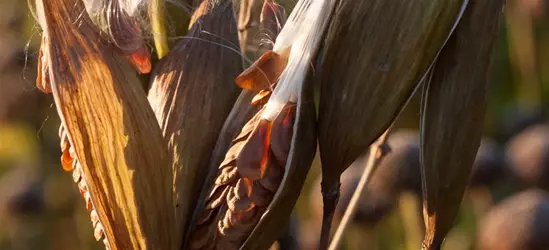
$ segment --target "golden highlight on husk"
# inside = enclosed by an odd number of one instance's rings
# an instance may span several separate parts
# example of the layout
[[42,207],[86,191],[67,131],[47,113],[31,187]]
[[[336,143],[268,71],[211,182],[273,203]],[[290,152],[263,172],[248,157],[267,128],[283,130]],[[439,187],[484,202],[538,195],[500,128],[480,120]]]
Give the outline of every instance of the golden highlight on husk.
[[502,14],[503,0],[471,0],[455,32],[441,53],[433,69],[430,81],[425,84],[423,91],[421,122],[421,159],[424,218],[426,230],[422,248],[426,250],[439,249],[446,235],[451,228],[456,217],[471,171],[481,139],[487,103],[488,86]]
[[101,241],[104,245],[106,250],[110,250],[111,248],[108,239],[105,235],[104,227],[100,220],[92,200],[91,196],[82,167],[76,156],[76,153],[68,138],[67,132],[62,124],[59,129],[60,146],[62,151],[61,161],[62,167],[65,171],[72,172],[73,181],[77,186],[80,193],[86,204],[86,207],[90,215],[90,219],[94,230],[94,237],[97,241]]
[[173,223],[172,179],[166,147],[157,122],[135,74],[108,40],[91,21],[81,0],[37,0],[37,11],[43,31],[43,43],[41,49],[39,84],[50,87],[61,122],[60,135],[63,154],[61,163],[65,170],[73,170],[73,177],[85,199],[94,228],[96,238],[103,241],[108,249],[175,249],[175,232]]

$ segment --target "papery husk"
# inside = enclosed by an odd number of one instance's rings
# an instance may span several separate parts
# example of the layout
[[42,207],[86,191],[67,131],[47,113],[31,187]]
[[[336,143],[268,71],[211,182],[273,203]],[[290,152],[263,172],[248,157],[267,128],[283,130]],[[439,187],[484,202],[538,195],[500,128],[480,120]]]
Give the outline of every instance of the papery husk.
[[153,73],[151,88],[148,97],[168,144],[170,154],[175,158],[173,163],[176,215],[175,223],[183,238],[183,229],[192,213],[204,181],[208,172],[208,164],[219,133],[240,91],[234,83],[234,79],[242,70],[241,58],[238,52],[238,39],[231,1],[220,1],[210,0],[202,3],[193,19],[195,20],[186,37],[179,41],[173,49],[158,63]]
[[421,154],[424,218],[426,229],[422,249],[438,249],[451,227],[458,212],[459,207],[481,139],[487,102],[488,83],[502,15],[503,0],[493,0],[487,1],[471,0],[455,32],[441,53],[434,68],[430,83],[424,87],[423,92],[421,120]]
[[157,122],[136,76],[125,60],[121,59],[92,23],[87,14],[81,0],[37,0],[37,7],[44,33],[44,50],[47,57],[41,62],[46,65],[48,74],[42,77],[48,78],[62,125],[61,134],[63,150],[69,150],[70,157],[63,158],[79,165],[82,172],[75,178],[81,186],[81,176],[85,178],[85,185],[78,188],[87,190],[83,195],[92,214],[92,219],[98,240],[105,234],[108,249],[175,249],[174,211],[172,197],[172,178],[170,168],[170,159]]
[[298,98],[296,116],[293,129],[293,137],[291,141],[291,146],[286,165],[283,179],[271,203],[252,232],[248,237],[244,244],[240,249],[267,249],[279,237],[289,221],[290,215],[301,192],[302,188],[316,152],[316,134],[315,111],[313,99],[313,90],[312,81],[306,80],[303,84],[302,90]]
[[450,0],[446,1],[426,0],[398,1],[375,0],[371,1],[359,1],[341,0],[335,11],[326,38],[320,76],[321,92],[319,112],[319,143],[323,172],[323,186],[337,188],[340,174],[356,159],[386,130],[406,104],[453,29],[467,0]]
[[[193,219],[193,227],[197,223],[197,228],[192,230],[192,236],[187,243],[191,249],[208,249],[212,247],[224,249],[233,249],[237,248],[246,249],[263,249],[271,246],[284,229],[301,188],[315,152],[314,115],[314,109],[310,107],[307,123],[302,120],[298,123],[292,122],[290,131],[295,131],[296,126],[304,126],[299,124],[307,124],[313,127],[307,129],[308,137],[292,132],[289,138],[279,137],[282,119],[289,115],[295,118],[305,112],[296,110],[303,106],[289,103],[287,107],[289,112],[284,111],[273,121],[269,121],[262,118],[263,108],[270,92],[265,95],[256,92],[244,91],[227,122],[214,153],[212,160],[216,167],[214,188],[207,184],[204,188],[200,203]],[[235,205],[231,203],[232,199],[226,192],[231,193],[241,188],[241,180],[246,181],[254,180],[250,198],[237,198],[239,206],[252,202],[250,209],[255,219],[245,219],[241,222],[237,222],[241,217],[234,217],[229,223],[226,219],[229,213],[239,213],[233,210]],[[267,137],[271,143],[266,145],[270,151],[265,175],[261,174],[253,167],[255,156],[255,148],[264,146],[258,145],[256,136],[260,136],[267,129]],[[296,134],[306,139],[301,141],[305,146],[295,147]],[[255,191],[263,197],[261,203],[252,204],[256,201]],[[300,162],[288,155],[301,153]],[[283,154],[286,150],[295,152],[288,154]],[[290,179],[285,185],[284,177]],[[271,184],[265,186],[264,179]],[[206,183],[212,183],[211,176]],[[312,106],[312,101],[307,103]]]

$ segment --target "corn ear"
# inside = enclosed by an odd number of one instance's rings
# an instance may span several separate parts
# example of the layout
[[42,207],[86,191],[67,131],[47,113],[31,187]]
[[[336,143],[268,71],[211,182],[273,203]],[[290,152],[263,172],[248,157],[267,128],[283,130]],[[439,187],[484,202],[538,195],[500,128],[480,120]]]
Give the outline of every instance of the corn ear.
[[[44,31],[43,49],[46,55],[41,62],[47,76],[41,75],[50,82],[55,104],[62,123],[61,134],[64,155],[63,159],[70,161],[78,172],[73,173],[90,211],[97,239],[104,239],[107,249],[175,249],[174,240],[176,236],[173,224],[172,178],[169,166],[170,159],[158,125],[144,93],[135,74],[126,61],[120,58],[92,23],[81,0],[37,0],[37,6],[40,22]],[[63,161],[65,169],[70,170],[72,166],[67,166],[67,162]]]
[[234,83],[234,79],[242,69],[241,59],[238,50],[238,39],[235,20],[233,14],[231,1],[212,1],[203,1],[193,17],[194,22],[187,36],[177,43],[173,49],[157,64],[153,73],[151,87],[148,97],[167,142],[170,153],[173,157],[174,185],[177,228],[183,238],[183,229],[192,213],[204,181],[208,172],[208,164],[219,133],[239,93],[239,89]]
[[503,0],[493,0],[487,1],[471,0],[455,32],[441,53],[433,70],[430,81],[423,90],[421,121],[421,160],[424,218],[426,228],[423,249],[439,249],[444,238],[452,226],[458,210],[481,139],[487,100],[487,90],[496,40],[502,15]]

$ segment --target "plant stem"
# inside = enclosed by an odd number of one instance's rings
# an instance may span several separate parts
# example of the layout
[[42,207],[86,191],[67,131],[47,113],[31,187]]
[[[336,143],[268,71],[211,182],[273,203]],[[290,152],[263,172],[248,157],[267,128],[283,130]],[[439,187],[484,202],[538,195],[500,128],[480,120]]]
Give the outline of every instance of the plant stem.
[[[339,180],[337,182],[331,185],[321,185],[323,200],[323,217],[322,221],[321,234],[319,244],[319,250],[325,250],[328,248],[329,244],[330,235],[333,218],[340,194],[340,188],[341,184]],[[324,187],[327,186],[327,188]]]
[[151,27],[153,35],[156,51],[159,59],[166,55],[169,50],[166,27],[165,24],[165,4],[163,0],[152,0],[151,3],[149,12],[151,23]]
[[358,206],[358,202],[366,186],[369,182],[373,174],[377,168],[380,164],[384,157],[390,150],[389,146],[387,143],[388,136],[390,129],[389,127],[382,136],[377,139],[370,147],[370,149],[368,161],[357,187],[353,195],[341,221],[333,238],[328,249],[331,250],[335,250],[341,242],[345,231],[354,217]]

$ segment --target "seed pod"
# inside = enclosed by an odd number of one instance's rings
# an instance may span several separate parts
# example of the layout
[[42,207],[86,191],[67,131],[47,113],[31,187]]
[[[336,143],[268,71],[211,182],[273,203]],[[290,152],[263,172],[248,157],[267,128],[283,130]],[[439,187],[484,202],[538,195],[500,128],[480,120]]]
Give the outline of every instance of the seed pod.
[[46,66],[56,107],[61,119],[60,135],[65,169],[78,171],[73,177],[77,183],[90,212],[97,215],[98,219],[94,226],[98,240],[103,239],[109,249],[175,249],[174,241],[177,235],[173,226],[172,176],[169,167],[170,160],[159,128],[153,113],[149,106],[144,92],[137,83],[138,79],[126,63],[118,57],[117,52],[111,51],[108,42],[92,22],[86,12],[82,0],[37,0],[37,10],[44,32],[45,42],[42,48],[48,56],[46,61],[42,61]]
[[549,175],[549,162],[547,157],[549,154],[549,126],[545,124],[540,124],[538,125],[531,126],[514,137],[507,143],[506,156],[509,161],[512,174],[521,186],[528,188],[534,187],[549,190],[549,183],[547,182]]
[[[295,8],[302,11],[292,13],[291,22],[282,30],[272,51],[267,52],[253,65],[236,79],[236,82],[250,90],[278,81],[275,85],[264,87],[252,100],[252,105],[257,105],[263,108],[240,129],[240,134],[235,136],[223,160],[218,160],[219,155],[214,155],[211,162],[220,163],[214,175],[213,184],[203,196],[197,210],[202,210],[194,219],[196,227],[189,239],[190,249],[209,249],[214,247],[224,249],[266,249],[274,242],[284,229],[300,192],[315,152],[315,124],[311,82],[306,80],[309,70],[310,60],[316,57],[326,20],[310,18],[315,15],[321,16],[334,5],[334,1],[319,1],[301,0]],[[243,107],[234,107],[245,112],[249,110],[244,102]],[[278,74],[277,71],[283,65],[284,70]],[[259,74],[254,71],[262,71],[266,74]],[[304,26],[304,21],[311,21]]]
[[191,216],[204,181],[208,172],[207,167],[219,133],[239,93],[239,89],[234,83],[234,79],[242,69],[241,61],[237,46],[238,40],[235,21],[233,15],[231,1],[212,1],[203,1],[194,17],[196,21],[189,31],[187,38],[183,39],[158,63],[153,73],[151,87],[148,97],[165,137],[168,142],[170,154],[174,156],[174,182],[176,209],[176,222],[178,230],[183,230],[188,217]]
[[549,195],[546,191],[534,189],[531,189],[514,195],[504,200],[489,211],[479,224],[478,238],[478,244],[476,249],[483,250],[542,250],[547,249],[547,240],[549,236]]
[[421,154],[424,219],[426,228],[423,249],[440,249],[443,240],[450,229],[457,214],[462,197],[465,190],[481,138],[486,107],[487,88],[500,21],[502,14],[503,0],[482,1],[478,0],[471,0],[454,34],[441,53],[433,70],[432,78],[423,90],[421,121]]
[[479,147],[473,166],[471,176],[469,182],[469,188],[475,188],[490,187],[504,179],[505,176],[508,169],[508,165],[503,156],[503,153],[498,143],[490,138],[483,138]]
[[331,223],[330,216],[337,203],[339,188],[339,176],[348,167],[386,130],[404,107],[454,28],[468,0],[434,1],[430,0],[394,1],[378,0],[357,2],[348,0],[341,0],[336,9],[326,36],[323,52],[322,64],[318,76],[321,88],[318,124],[319,128],[319,146],[322,165],[322,190],[326,201],[324,205],[326,222],[323,227],[325,242]]

